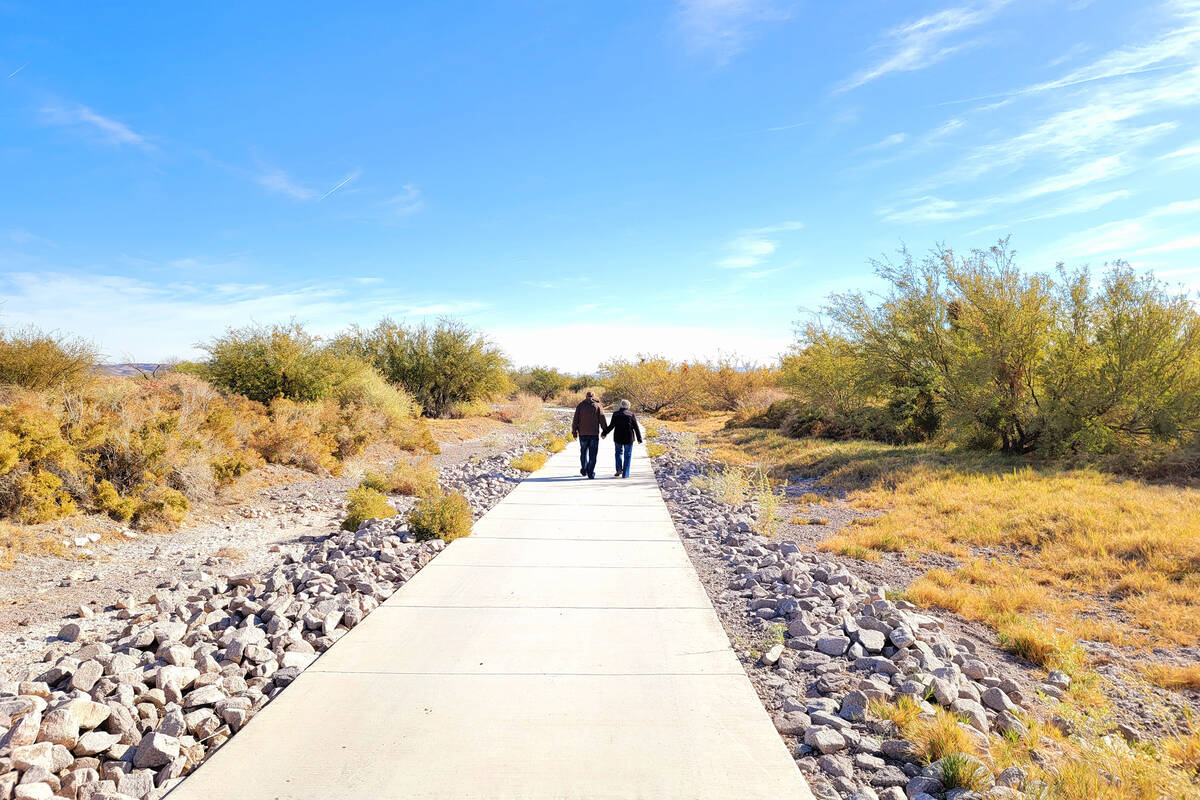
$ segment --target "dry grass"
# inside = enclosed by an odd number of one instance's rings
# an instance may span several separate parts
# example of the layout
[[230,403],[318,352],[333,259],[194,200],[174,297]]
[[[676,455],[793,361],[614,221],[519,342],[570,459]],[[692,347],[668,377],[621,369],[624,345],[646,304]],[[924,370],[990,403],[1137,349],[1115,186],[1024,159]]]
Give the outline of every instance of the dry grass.
[[[993,605],[1018,605],[1023,613],[1036,615],[1051,628],[1061,628],[1078,637],[1097,637],[1120,644],[1192,645],[1200,642],[1200,490],[1128,480],[1088,469],[1035,468],[1027,463],[990,454],[961,453],[923,446],[895,447],[873,443],[790,439],[771,430],[735,429],[714,431],[706,442],[721,459],[733,464],[760,463],[779,473],[815,479],[835,492],[845,492],[853,507],[888,512],[847,526],[825,543],[828,550],[841,553],[884,552],[943,552],[962,560],[965,566],[951,573],[937,573],[914,586],[915,598],[930,605],[941,605],[991,623],[1005,619],[1003,614],[980,612]],[[1114,607],[1120,615],[1096,625],[1094,614]]]
[[437,491],[439,487],[437,469],[427,457],[422,459],[401,459],[394,464],[390,472],[386,474],[368,471],[360,481],[360,487],[383,493],[394,493],[409,496],[423,496]]
[[1143,675],[1151,682],[1160,687],[1174,690],[1185,689],[1200,689],[1200,664],[1181,665],[1167,664],[1149,664],[1141,668]]
[[50,555],[60,557],[67,557],[70,549],[63,544],[62,537],[39,529],[29,528],[0,521],[0,569],[7,570],[11,569],[18,555]]
[[548,458],[545,453],[531,451],[523,454],[510,462],[510,466],[521,471],[528,472],[534,472],[542,468],[545,464]]
[[[1129,746],[1111,733],[1113,721],[1102,680],[1088,670],[1074,639],[1083,637],[1125,645],[1170,645],[1200,643],[1200,490],[1121,479],[1090,469],[1057,469],[993,455],[955,452],[929,447],[893,447],[872,443],[788,439],[771,430],[719,429],[712,418],[671,427],[699,432],[716,457],[731,465],[761,465],[776,474],[812,478],[856,507],[885,513],[853,522],[827,542],[827,549],[857,558],[876,560],[886,553],[944,552],[960,560],[957,569],[932,569],[909,586],[905,597],[921,605],[944,608],[994,628],[1006,648],[1037,664],[1067,669],[1075,680],[1059,711],[1077,723],[1079,734],[1069,738],[1035,719],[1025,719],[1032,733],[1027,741],[994,736],[988,754],[978,753],[973,739],[953,714],[921,715],[915,701],[871,705],[872,714],[895,721],[928,761],[959,751],[983,756],[997,770],[1016,763],[1048,786],[1047,800],[1153,800],[1200,797],[1194,778],[1200,767],[1200,736],[1193,729],[1156,745]],[[1150,665],[1146,677],[1169,688],[1196,687],[1200,667]],[[824,501],[815,494],[799,501],[813,505]]]
[[223,546],[214,553],[214,557],[219,558],[227,559],[234,563],[238,563],[245,560],[246,556],[245,551],[239,548],[230,546]]
[[470,417],[457,419],[424,419],[423,423],[436,441],[446,443],[455,443],[472,440],[484,437],[491,433],[501,431],[508,427],[508,423],[492,417]]

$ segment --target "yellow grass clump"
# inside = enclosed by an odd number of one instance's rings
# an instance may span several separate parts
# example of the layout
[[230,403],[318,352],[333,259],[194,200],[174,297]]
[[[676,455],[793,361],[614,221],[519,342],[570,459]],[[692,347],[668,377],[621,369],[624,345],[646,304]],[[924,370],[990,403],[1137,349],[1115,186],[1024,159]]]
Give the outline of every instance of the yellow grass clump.
[[548,458],[546,454],[541,452],[532,451],[524,453],[520,456],[515,458],[510,461],[510,466],[524,472],[534,472],[542,468],[545,464]]

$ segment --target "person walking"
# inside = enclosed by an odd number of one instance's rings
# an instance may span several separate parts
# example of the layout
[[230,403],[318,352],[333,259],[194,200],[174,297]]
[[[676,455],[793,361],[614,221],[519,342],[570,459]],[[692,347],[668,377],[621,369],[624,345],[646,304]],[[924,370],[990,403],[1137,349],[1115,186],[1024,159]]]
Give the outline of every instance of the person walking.
[[641,431],[635,415],[630,408],[630,401],[622,399],[619,410],[613,413],[610,423],[605,426],[602,436],[606,437],[609,432],[614,432],[614,439],[616,472],[614,477],[623,478],[628,478],[631,464],[633,443],[635,436],[639,445],[643,441]]
[[580,448],[580,474],[591,479],[595,479],[595,469],[601,432],[607,428],[607,422],[602,408],[593,391],[587,391],[584,400],[576,407],[572,423],[572,436],[578,439]]

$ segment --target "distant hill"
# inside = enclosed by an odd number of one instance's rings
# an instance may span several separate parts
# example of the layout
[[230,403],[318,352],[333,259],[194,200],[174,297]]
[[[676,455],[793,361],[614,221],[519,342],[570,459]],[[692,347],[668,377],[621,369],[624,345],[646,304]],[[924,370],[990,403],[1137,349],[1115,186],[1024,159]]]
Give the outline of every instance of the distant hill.
[[157,363],[120,363],[116,364],[104,364],[99,366],[98,370],[104,374],[112,376],[129,377],[135,377],[142,374],[152,374],[156,370],[162,371],[168,365]]

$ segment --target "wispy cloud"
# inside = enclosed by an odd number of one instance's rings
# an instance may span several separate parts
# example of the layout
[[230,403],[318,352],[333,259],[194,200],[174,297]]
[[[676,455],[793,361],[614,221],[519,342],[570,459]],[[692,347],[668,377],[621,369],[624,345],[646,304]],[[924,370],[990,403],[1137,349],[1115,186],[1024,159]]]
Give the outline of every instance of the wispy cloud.
[[421,210],[424,206],[424,200],[420,189],[410,184],[404,184],[401,192],[384,201],[382,205],[387,209],[389,213],[397,217],[408,216]]
[[881,210],[881,216],[885,221],[902,224],[922,224],[937,223],[979,216],[1007,206],[1025,203],[1047,196],[1083,188],[1116,177],[1129,171],[1120,154],[1097,159],[1056,175],[1040,179],[1008,192],[967,201],[946,200],[935,196],[923,196],[900,208],[891,207]]
[[[61,328],[95,340],[109,356],[133,356],[137,360],[157,360],[195,355],[195,344],[229,326],[238,326],[253,322],[268,324],[297,318],[319,335],[330,335],[353,323],[388,315],[409,319],[474,313],[486,308],[486,303],[467,298],[419,297],[394,283],[363,292],[357,281],[344,279],[280,284],[191,280],[160,281],[142,280],[105,271],[95,272],[40,269],[0,271],[0,293],[9,300],[4,309],[6,324]],[[137,314],[128,314],[130,307],[137,307]]]
[[296,200],[310,200],[318,197],[317,192],[313,189],[297,182],[283,169],[272,168],[256,177],[258,183],[269,191],[289,197]]
[[949,8],[903,24],[888,31],[883,42],[876,48],[885,51],[884,56],[871,66],[860,71],[841,83],[834,91],[846,92],[893,73],[919,71],[938,63],[951,55],[977,46],[980,41],[960,38],[962,34],[991,20],[1010,0],[992,0],[984,3]]
[[908,139],[908,135],[904,131],[889,135],[878,141],[860,148],[861,151],[871,151],[888,149],[899,145],[903,143]]
[[[1200,214],[1200,199],[1173,202],[1153,209],[1139,216],[1113,221],[1078,232],[1062,239],[1047,248],[1056,258],[1086,258],[1099,255],[1127,256],[1136,253],[1161,252],[1182,249],[1181,243],[1189,242],[1194,236],[1189,230],[1178,238],[1172,239],[1175,232],[1180,230],[1180,218],[1191,220]],[[1152,245],[1148,243],[1170,238],[1166,245]],[[1195,228],[1189,224],[1185,224],[1184,228]]]
[[722,65],[730,61],[743,51],[752,37],[754,28],[763,23],[785,19],[788,15],[768,0],[679,0],[676,12],[676,22],[690,49],[709,56]]
[[801,221],[786,221],[779,223],[746,230],[732,240],[726,247],[729,254],[717,262],[717,266],[724,269],[745,270],[755,267],[767,260],[778,249],[778,238],[766,238],[774,235],[798,230],[804,227]]
[[14,77],[28,66],[29,62],[25,62],[18,67],[7,76],[8,80]]
[[124,123],[102,115],[83,105],[47,105],[40,110],[41,118],[44,124],[75,129],[90,137],[116,146],[129,145],[146,150],[155,149],[145,136],[136,132]]

